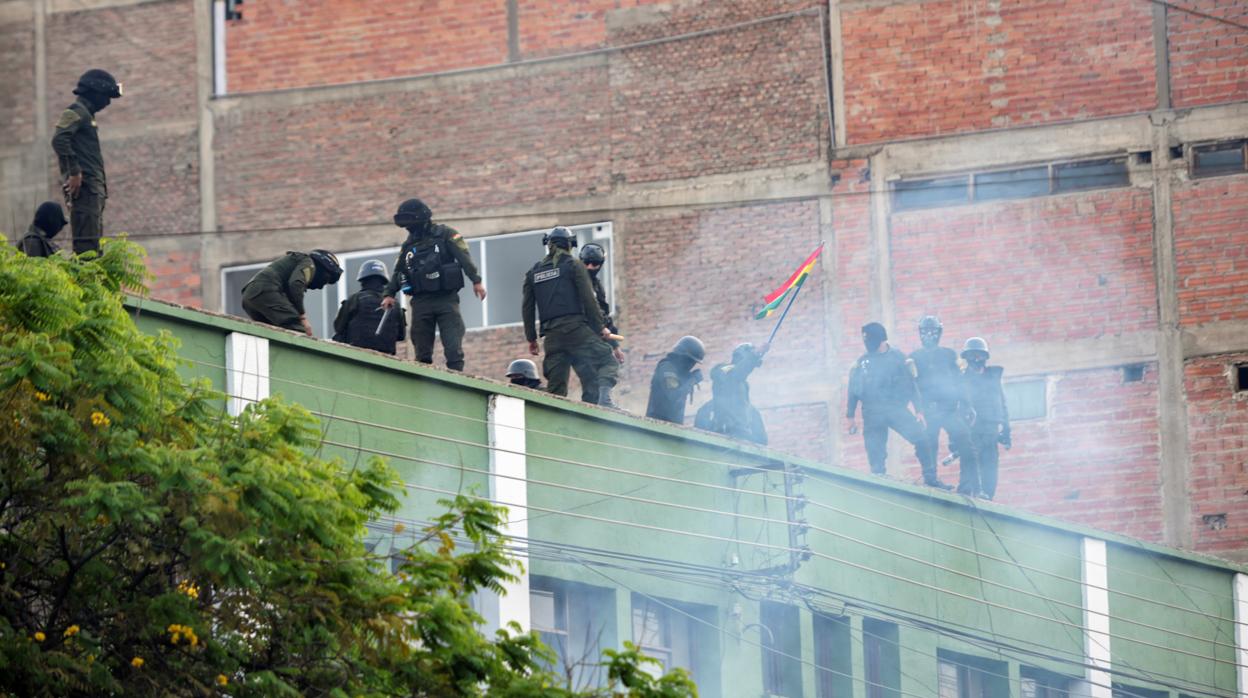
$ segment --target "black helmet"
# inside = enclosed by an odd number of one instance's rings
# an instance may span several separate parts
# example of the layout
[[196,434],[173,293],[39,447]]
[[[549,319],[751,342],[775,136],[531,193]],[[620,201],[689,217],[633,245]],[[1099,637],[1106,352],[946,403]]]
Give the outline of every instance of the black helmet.
[[755,353],[754,346],[750,343],[746,342],[738,345],[733,351],[732,356],[732,363],[739,363],[745,360]]
[[577,242],[575,234],[568,228],[564,226],[556,226],[543,236],[542,241],[542,245],[552,244],[563,249],[570,249],[577,246]]
[[987,342],[983,339],[979,337],[970,337],[965,343],[961,355],[963,359],[969,359],[968,355],[982,354],[984,360],[990,357],[989,350]]
[[943,325],[937,316],[930,315],[926,315],[919,320],[918,329],[921,331],[926,329],[931,330],[943,330]]
[[378,277],[387,283],[389,279],[385,265],[382,261],[375,259],[371,259],[363,263],[357,276],[357,281],[362,281],[366,278],[373,277]]
[[703,342],[695,336],[685,336],[678,340],[669,353],[692,359],[695,363],[700,362],[705,358],[705,348]]
[[73,93],[79,95],[89,92],[95,92],[113,98],[120,98],[123,94],[123,84],[116,81],[110,73],[101,69],[90,69],[81,76]]
[[431,209],[419,199],[413,198],[402,202],[393,218],[395,225],[404,228],[422,227],[431,221],[432,215]]
[[339,280],[342,274],[342,268],[336,256],[331,252],[321,249],[311,251],[310,256],[316,267],[316,272],[313,282],[309,284],[309,288],[315,289],[334,284]]
[[539,380],[535,363],[527,359],[518,359],[511,362],[508,367],[506,375],[509,379],[518,376],[534,381]]
[[919,321],[918,328],[921,341],[924,347],[932,348],[938,345],[943,333],[943,325],[938,317],[931,315],[926,315]]
[[588,264],[592,263],[601,265],[605,263],[606,256],[605,251],[602,246],[596,243],[588,243],[580,248],[579,256],[582,263]]

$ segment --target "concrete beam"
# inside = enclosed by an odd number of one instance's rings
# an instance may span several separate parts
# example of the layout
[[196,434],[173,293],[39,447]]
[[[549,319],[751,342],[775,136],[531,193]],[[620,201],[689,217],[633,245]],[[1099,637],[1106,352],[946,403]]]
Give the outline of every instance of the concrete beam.
[[844,83],[844,45],[841,20],[841,8],[847,0],[829,0],[828,9],[828,31],[831,92],[833,131],[833,149],[845,145],[847,140],[845,120],[846,114]]
[[169,0],[49,0],[49,14],[55,14],[104,9],[119,7],[125,7],[144,4],[150,4],[156,2],[164,2]]
[[1167,7],[1159,2],[1152,5],[1153,41],[1155,49],[1155,81],[1158,109],[1167,109],[1171,108],[1170,68],[1168,36]]
[[0,24],[7,24],[28,23],[32,22],[36,12],[36,2],[31,2],[28,0],[12,0],[8,2],[0,2]]
[[1223,354],[1248,352],[1248,321],[1223,321],[1182,328],[1182,353],[1184,359],[1188,359]]
[[993,362],[1004,366],[1010,377],[1029,375],[1062,373],[1073,371],[1109,368],[1132,364],[1153,362],[1157,360],[1157,333],[1152,331],[1141,332],[1092,338],[1008,345],[1002,344],[993,347]]

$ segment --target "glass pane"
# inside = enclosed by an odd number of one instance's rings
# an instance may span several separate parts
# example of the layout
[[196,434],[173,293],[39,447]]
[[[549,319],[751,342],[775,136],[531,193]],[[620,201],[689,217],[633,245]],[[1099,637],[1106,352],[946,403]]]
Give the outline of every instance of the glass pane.
[[974,197],[976,201],[1011,199],[1045,196],[1049,193],[1048,168],[1044,166],[984,173],[975,176],[975,188]]
[[897,182],[894,186],[894,207],[898,210],[918,209],[967,203],[969,199],[968,184],[970,179],[966,176],[903,181]]
[[1042,418],[1046,415],[1046,380],[1036,380],[1011,382],[1004,385],[1006,403],[1011,421]]
[[665,625],[659,609],[650,607],[633,609],[633,636],[634,642],[643,647],[650,648],[665,648],[669,646],[664,627]]
[[1054,167],[1054,192],[1061,192],[1100,188],[1123,187],[1130,185],[1126,159],[1115,159],[1061,164]]
[[243,310],[241,302],[242,288],[263,267],[258,268],[225,270],[224,275],[223,291],[224,299],[223,307],[226,314],[246,318],[248,314]]
[[539,630],[548,631],[557,629],[555,610],[555,598],[553,592],[537,591],[530,591],[531,619],[532,627]]
[[488,262],[486,286],[489,293],[488,314],[488,326],[494,326],[521,322],[521,310],[522,288],[525,273],[542,258],[544,253],[541,241],[545,230],[521,235],[510,235],[486,239]]
[[[477,299],[473,292],[470,280],[465,276],[465,285],[459,293],[461,315],[467,329],[479,328],[484,326],[484,312],[483,303]],[[484,263],[483,258],[480,239],[468,240],[469,250],[480,272]],[[485,279],[487,294],[492,290],[489,280]],[[492,301],[492,297],[486,299]]]
[[1244,148],[1242,143],[1234,143],[1202,147],[1194,150],[1193,174],[1197,176],[1205,176],[1241,172],[1245,170]]

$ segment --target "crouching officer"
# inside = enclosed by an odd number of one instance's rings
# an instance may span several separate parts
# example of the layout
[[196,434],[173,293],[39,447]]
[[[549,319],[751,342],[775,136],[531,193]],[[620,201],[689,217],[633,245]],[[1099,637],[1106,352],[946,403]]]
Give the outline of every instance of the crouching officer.
[[712,399],[699,410],[695,418],[695,427],[760,444],[767,445],[767,437],[761,415],[750,402],[748,379],[753,370],[760,366],[769,346],[765,345],[759,351],[750,343],[742,343],[734,349],[730,362],[717,364],[710,371],[712,383]]
[[701,340],[693,336],[686,336],[678,340],[669,353],[657,364],[651,380],[649,398],[646,417],[679,424],[684,424],[686,403],[692,399],[693,390],[702,380],[702,371],[695,366],[705,358],[705,348]]
[[336,256],[329,251],[318,249],[308,253],[291,251],[255,274],[242,289],[242,306],[251,319],[304,333],[309,336],[313,336],[313,329],[307,318],[304,303],[305,291],[319,289],[337,283],[343,272]]
[[[995,496],[997,481],[999,458],[998,444],[1004,445],[1008,451],[1012,444],[1008,413],[1002,383],[1003,367],[985,365],[990,356],[986,340],[974,336],[966,341],[961,355],[967,365],[963,372],[963,379],[976,415],[974,424],[971,429],[971,438],[977,471],[977,485],[972,493],[968,488],[967,494],[974,494],[989,499]],[[964,483],[966,479],[967,460],[963,457]],[[959,493],[964,491],[960,482]]]
[[924,473],[935,473],[934,455],[928,447],[924,424],[909,410],[908,403],[917,402],[914,379],[905,355],[888,344],[886,331],[882,324],[872,322],[862,327],[862,339],[867,352],[859,358],[851,372],[848,400],[847,425],[850,434],[857,430],[855,415],[858,403],[862,402],[864,443],[872,474],[885,475],[888,433],[891,428],[913,445]]
[[447,368],[461,372],[464,367],[464,353],[462,347],[465,327],[459,307],[459,292],[463,287],[465,274],[471,280],[474,294],[483,301],[486,296],[486,290],[466,243],[458,232],[448,226],[433,223],[431,209],[418,199],[408,199],[401,204],[393,219],[396,225],[408,230],[408,236],[402,245],[395,264],[393,276],[385,287],[382,308],[389,310],[395,303],[395,294],[401,289],[410,295],[411,321],[411,338],[418,362],[432,364],[435,334],[440,334]]
[[362,289],[343,302],[335,319],[333,340],[389,354],[395,355],[397,342],[402,340],[406,332],[406,325],[403,309],[393,305],[389,311],[381,307],[383,289],[389,280],[383,261],[374,259],[364,262],[357,277]]
[[540,334],[544,339],[545,357],[542,364],[548,392],[566,397],[569,372],[574,366],[582,383],[596,382],[598,386],[597,405],[615,407],[611,393],[617,381],[618,363],[606,338],[610,333],[597,302],[590,277],[585,267],[570,251],[576,244],[575,236],[567,227],[558,226],[542,238],[548,249],[547,255],[526,273],[523,286],[522,312],[525,334],[531,355],[540,355],[535,315],[540,317]]
[[[930,452],[929,460],[934,463],[939,451],[939,436],[942,429],[947,433],[951,452],[963,454],[963,474],[967,472],[967,462],[974,472],[974,457],[969,446],[970,435],[969,425],[973,420],[974,413],[964,389],[957,357],[955,350],[940,346],[944,326],[936,316],[928,315],[921,319],[918,326],[921,348],[911,353],[910,357],[915,368],[919,402],[926,425],[927,446]],[[939,479],[933,465],[933,470],[923,472],[924,484],[948,491],[950,486]],[[974,489],[964,490],[965,481],[959,488],[959,492],[973,493]]]
[[74,254],[91,251],[99,252],[99,241],[103,234],[102,218],[108,193],[103,160],[95,116],[123,93],[122,85],[108,72],[98,69],[90,69],[81,76],[73,92],[77,97],[76,101],[64,110],[57,122],[51,145],[57,157],[67,205],[71,208],[71,225]]
[[540,389],[541,383],[537,373],[537,368],[533,361],[526,359],[518,359],[511,362],[508,367],[506,375],[511,384],[534,389]]
[[51,240],[67,225],[61,205],[50,201],[42,203],[38,208],[33,221],[24,236],[20,239],[18,247],[25,254],[32,257],[48,257],[56,254],[60,248]]
[[[589,273],[596,300],[605,320],[605,324],[611,334],[618,336],[619,332],[611,315],[610,308],[599,274],[606,261],[606,255],[603,247],[595,243],[589,243],[580,248],[579,257]],[[598,391],[596,381],[586,382],[582,380],[582,401],[592,403],[597,403]],[[612,338],[608,338],[608,343],[611,347],[613,355],[619,363],[623,364],[624,356],[619,347],[619,340]]]

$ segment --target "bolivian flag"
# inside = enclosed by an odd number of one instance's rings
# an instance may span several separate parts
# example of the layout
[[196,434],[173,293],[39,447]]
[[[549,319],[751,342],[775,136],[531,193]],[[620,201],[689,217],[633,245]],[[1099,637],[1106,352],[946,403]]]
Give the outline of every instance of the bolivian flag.
[[786,282],[766,297],[764,307],[756,314],[756,319],[765,319],[771,315],[791,293],[796,293],[797,289],[803,284],[822,251],[824,246],[822,242],[818,247],[789,278]]

